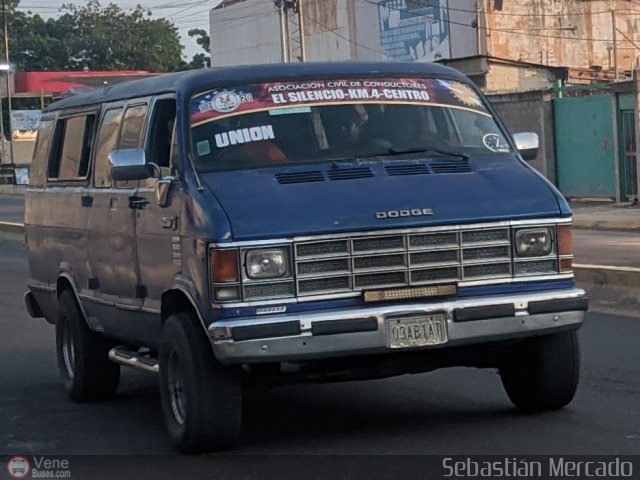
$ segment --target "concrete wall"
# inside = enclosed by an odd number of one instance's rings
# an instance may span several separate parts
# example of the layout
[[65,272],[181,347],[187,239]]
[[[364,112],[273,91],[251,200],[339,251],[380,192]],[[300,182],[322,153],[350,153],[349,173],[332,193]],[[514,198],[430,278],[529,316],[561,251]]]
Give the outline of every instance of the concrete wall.
[[640,28],[640,17],[637,13],[637,3],[624,0],[511,0],[502,2],[502,11],[495,10],[495,1],[484,0],[488,30],[484,31],[489,49],[489,55],[507,59],[575,68],[587,68],[598,66],[605,70],[613,69],[614,63],[612,46],[614,37],[611,10],[615,10],[617,27],[618,53],[617,58],[620,71],[631,70],[639,52],[629,40],[637,39]]
[[245,0],[238,2],[228,2],[229,6],[212,9],[210,13],[210,29],[212,66],[225,66],[264,63],[275,63],[281,61],[280,23],[278,14],[272,2],[263,0]]
[[550,88],[555,79],[553,72],[543,69],[533,68],[529,68],[522,66],[494,63],[490,63],[485,80],[485,93],[497,93],[520,92],[546,89]]
[[[351,0],[306,0],[304,4],[306,55],[307,61],[332,61],[349,60],[354,58],[350,28],[351,16],[349,11]],[[291,22],[295,25],[295,21]]]
[[493,95],[488,96],[490,101],[497,111],[510,133],[529,132],[534,132],[538,134],[540,139],[540,149],[537,158],[530,163],[535,168],[552,182],[556,184],[556,175],[554,141],[554,130],[552,96],[548,91],[533,92]]

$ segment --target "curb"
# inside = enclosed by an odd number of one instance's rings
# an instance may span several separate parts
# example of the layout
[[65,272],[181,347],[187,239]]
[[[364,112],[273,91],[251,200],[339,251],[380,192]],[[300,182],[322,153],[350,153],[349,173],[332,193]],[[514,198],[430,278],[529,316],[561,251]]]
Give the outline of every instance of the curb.
[[0,194],[3,195],[9,195],[24,196],[26,192],[26,187],[24,186],[21,187],[13,185],[0,185]]
[[21,223],[11,222],[0,221],[0,230],[4,232],[10,233],[14,233],[23,234],[24,232],[24,224]]
[[576,218],[575,213],[574,214],[572,225],[573,228],[581,229],[600,230],[640,230],[640,220],[593,220]]

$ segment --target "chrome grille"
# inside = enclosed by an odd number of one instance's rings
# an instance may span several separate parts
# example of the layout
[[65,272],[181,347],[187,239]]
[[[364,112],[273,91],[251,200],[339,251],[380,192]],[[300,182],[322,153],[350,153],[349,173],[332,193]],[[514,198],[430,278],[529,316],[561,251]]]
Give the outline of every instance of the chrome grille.
[[297,271],[299,276],[310,275],[320,273],[350,272],[349,258],[341,258],[343,259],[300,262],[297,266],[298,267]]
[[403,249],[405,244],[404,241],[404,236],[400,235],[394,236],[373,238],[355,239],[353,241],[353,252],[361,252],[396,249]]
[[542,274],[557,273],[557,263],[555,259],[546,259],[544,260],[529,261],[523,262],[519,262],[515,264],[515,275],[531,275]]
[[298,281],[298,286],[300,294],[306,294],[330,291],[348,291],[351,285],[350,280],[351,282],[350,276],[343,276],[339,277],[331,276],[333,277],[305,280]]
[[[370,288],[428,285],[434,283],[472,281],[507,277],[511,279],[514,273],[510,226],[488,228],[458,229],[430,232],[393,233],[368,236],[364,235],[347,238],[297,241],[294,246],[297,277],[297,295],[304,296],[337,292],[355,292]],[[516,263],[518,275],[524,275],[546,271],[550,261],[545,258],[536,262]]]
[[437,233],[431,234],[409,235],[409,245],[414,248],[434,246],[458,246],[458,232],[452,232],[448,233]]
[[377,269],[385,267],[404,267],[406,264],[406,254],[393,254],[391,255],[370,256],[362,257],[355,257],[353,260],[354,270],[359,271],[357,270]]
[[298,258],[309,257],[328,256],[341,253],[346,254],[350,253],[348,240],[338,240],[336,241],[317,242],[298,245],[296,247],[296,254]]
[[244,296],[248,299],[257,299],[275,297],[273,296],[282,297],[293,296],[295,293],[294,284],[291,280],[287,282],[275,283],[252,284],[244,286]]

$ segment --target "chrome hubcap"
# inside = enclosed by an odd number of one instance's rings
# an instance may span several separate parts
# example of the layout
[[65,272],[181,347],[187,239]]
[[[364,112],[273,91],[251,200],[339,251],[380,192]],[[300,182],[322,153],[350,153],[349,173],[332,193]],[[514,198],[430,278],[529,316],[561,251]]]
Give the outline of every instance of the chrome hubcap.
[[69,378],[74,378],[75,368],[75,349],[73,341],[73,337],[71,329],[66,324],[63,330],[63,358],[66,372]]
[[179,358],[176,352],[172,350],[169,357],[167,374],[168,378],[169,395],[172,411],[176,422],[180,425],[184,425],[186,408],[185,409],[186,402],[184,390],[184,383]]

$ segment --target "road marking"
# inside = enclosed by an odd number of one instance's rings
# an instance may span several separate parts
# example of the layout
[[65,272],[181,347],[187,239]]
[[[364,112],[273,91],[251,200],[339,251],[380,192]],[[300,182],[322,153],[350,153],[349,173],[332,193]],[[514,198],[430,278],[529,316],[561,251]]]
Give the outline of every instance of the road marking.
[[640,268],[633,267],[615,266],[605,265],[583,264],[573,264],[573,267],[578,268],[602,269],[612,270],[616,271],[627,272],[640,273]]

